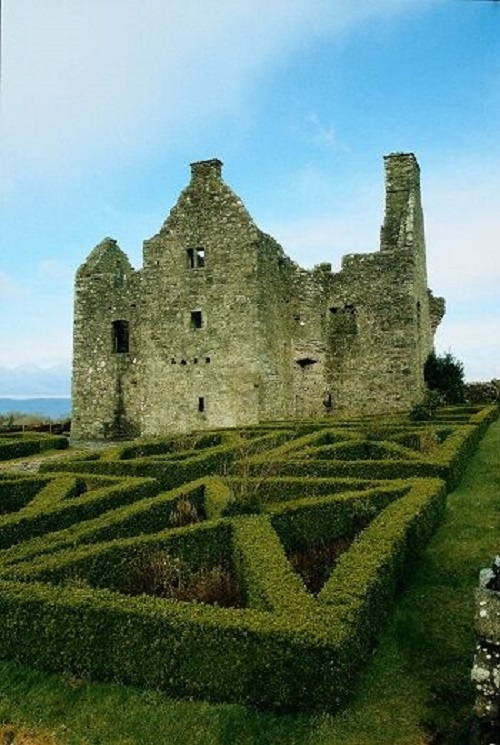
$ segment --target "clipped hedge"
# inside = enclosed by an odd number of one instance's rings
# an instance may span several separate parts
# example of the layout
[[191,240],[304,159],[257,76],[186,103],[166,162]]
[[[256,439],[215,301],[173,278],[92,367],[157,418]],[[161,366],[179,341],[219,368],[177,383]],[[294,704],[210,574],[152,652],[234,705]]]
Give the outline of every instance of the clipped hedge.
[[380,481],[376,479],[330,478],[281,476],[260,478],[261,477],[245,477],[232,476],[224,478],[224,482],[232,495],[244,492],[256,493],[264,508],[268,503],[292,501],[317,496],[330,496],[339,492],[369,489],[380,485]]
[[376,515],[393,501],[399,499],[411,488],[403,482],[396,482],[391,486],[384,486],[368,490],[362,493],[356,492],[347,492],[328,498],[307,498],[288,503],[278,503],[270,507],[272,525],[279,536],[286,551],[302,550],[308,547],[322,545],[337,539],[356,535],[367,526]]
[[13,544],[21,543],[27,539],[64,529],[82,520],[87,520],[122,505],[156,494],[159,490],[159,484],[152,479],[133,479],[123,480],[113,485],[86,491],[84,477],[77,478],[66,474],[60,474],[60,478],[51,479],[33,500],[17,512],[5,515],[0,518],[0,548],[7,548]]
[[[127,539],[104,546],[90,546],[48,557],[29,567],[15,567],[24,582],[0,581],[0,611],[3,617],[0,632],[0,653],[28,664],[99,678],[157,687],[172,695],[236,701],[274,708],[300,710],[335,710],[355,688],[354,671],[362,664],[380,620],[374,616],[370,624],[361,622],[369,598],[383,597],[386,604],[395,587],[395,570],[412,552],[401,549],[407,535],[413,548],[429,532],[426,524],[418,531],[418,525],[433,509],[423,510],[424,504],[444,500],[443,484],[434,480],[417,489],[420,499],[415,498],[415,487],[391,506],[405,505],[393,518],[393,538],[375,545],[378,558],[359,550],[350,568],[358,578],[355,595],[348,584],[330,603],[327,595],[316,601],[306,592],[286,560],[280,543],[265,516],[234,519],[231,543],[218,532],[230,530],[231,520],[173,530],[169,535]],[[124,580],[123,570],[141,545],[167,546],[171,553],[176,540],[178,552],[189,558],[199,557],[211,532],[212,553],[232,544],[235,560],[246,582],[249,603],[259,608],[229,609],[145,597],[131,598],[105,590],[90,590],[66,585],[40,584],[37,579],[53,582],[83,576],[94,584],[119,587]],[[374,529],[376,519],[363,535]]]
[[[409,453],[409,459],[383,459],[367,460],[363,459],[341,460],[314,458],[314,451],[306,448],[293,454],[295,459],[273,459],[273,475],[305,477],[312,471],[316,477],[332,478],[341,477],[387,480],[401,478],[424,477],[437,477],[446,480],[449,489],[456,486],[462,475],[469,457],[475,449],[487,426],[498,417],[498,407],[491,406],[471,414],[467,413],[467,419],[470,423],[456,425],[443,442],[439,444],[433,452],[428,455]],[[249,475],[257,476],[263,472],[262,460],[252,459],[248,467]],[[353,448],[359,448],[358,453],[362,454],[362,443],[350,442],[348,446],[350,454],[354,454]],[[301,452],[305,456],[301,460]]]
[[[302,460],[291,461],[287,460],[275,463],[275,474],[283,476],[307,477],[308,473],[313,472],[316,477],[329,478],[341,477],[348,478],[387,480],[398,478],[427,477],[435,477],[446,478],[448,467],[446,463],[426,461],[388,460],[380,460],[376,461],[368,460],[338,461],[309,458]],[[249,471],[253,475],[258,475],[261,470],[260,464],[252,464]]]
[[42,464],[40,470],[44,472],[62,471],[77,473],[88,473],[132,477],[148,477],[156,479],[164,489],[172,489],[184,483],[210,475],[228,473],[234,461],[242,457],[255,454],[273,447],[290,438],[289,431],[278,431],[246,441],[237,440],[200,451],[200,454],[184,458],[179,459],[164,460],[144,457],[140,458],[120,459],[120,449],[113,449],[111,458],[106,452],[98,460],[70,459],[56,463],[47,462]]
[[16,512],[26,506],[50,480],[50,477],[27,477],[22,478],[14,476],[10,478],[11,474],[3,474],[3,478],[0,479],[0,516],[9,513]]
[[218,563],[228,567],[231,563],[231,528],[228,521],[220,520],[214,523],[198,523],[182,528],[177,528],[160,531],[154,534],[143,534],[128,538],[120,538],[107,542],[83,544],[76,547],[68,547],[51,554],[40,556],[34,561],[21,561],[1,571],[3,577],[14,577],[25,580],[40,579],[47,582],[59,584],[74,580],[88,584],[95,588],[102,588],[127,593],[130,568],[135,561],[156,552],[164,552],[175,558],[182,559],[193,571],[205,565],[212,566]]
[[[422,428],[395,417],[384,428],[384,442],[373,441],[379,421],[362,418],[357,423],[303,422],[293,431],[289,423],[247,428],[242,437],[238,432],[214,432],[214,439],[177,440],[175,446],[153,442],[148,458],[137,444],[116,448],[93,458],[46,464],[38,486],[19,487],[20,498],[5,502],[10,512],[0,517],[0,656],[47,669],[153,687],[175,696],[246,703],[281,710],[337,710],[356,689],[356,671],[365,663],[409,567],[443,515],[446,488],[457,482],[474,447],[498,409],[447,411],[435,428],[437,441],[428,453],[418,452]],[[221,566],[237,577],[244,591],[245,607],[233,608],[130,594],[130,567],[157,552],[186,563],[193,570]],[[308,592],[286,557],[286,551],[307,548],[346,537],[355,541],[339,559],[317,598]],[[223,517],[229,504],[250,489],[259,495],[262,513],[253,516]],[[187,499],[203,521],[171,528],[171,516]],[[349,460],[330,457],[336,452]]]
[[233,537],[236,564],[241,582],[245,589],[248,607],[287,614],[297,614],[297,612],[312,611],[314,604],[313,598],[307,593],[299,576],[295,573],[287,560],[278,536],[271,524],[269,516],[260,516],[241,517],[234,520]]
[[410,568],[417,553],[425,544],[441,520],[446,505],[446,488],[442,481],[433,479],[414,481],[411,490],[402,498],[394,502],[381,512],[340,559],[336,568],[319,595],[319,601],[336,607],[341,606],[341,614],[353,620],[353,633],[367,644],[365,652],[376,637],[377,629],[386,621],[390,608],[390,600],[404,581],[406,571]]
[[49,449],[66,449],[68,446],[68,441],[66,437],[57,435],[28,433],[28,434],[15,437],[3,438],[0,441],[0,461],[29,456],[37,454]]
[[136,501],[117,506],[94,517],[73,523],[68,527],[31,538],[4,550],[1,556],[2,563],[7,566],[12,563],[26,561],[33,557],[80,544],[95,543],[156,532],[173,526],[175,514],[179,504],[187,500],[198,513],[201,519],[206,514],[205,505],[209,491],[213,488],[211,484],[209,488],[200,480],[166,493],[141,495],[135,491]]

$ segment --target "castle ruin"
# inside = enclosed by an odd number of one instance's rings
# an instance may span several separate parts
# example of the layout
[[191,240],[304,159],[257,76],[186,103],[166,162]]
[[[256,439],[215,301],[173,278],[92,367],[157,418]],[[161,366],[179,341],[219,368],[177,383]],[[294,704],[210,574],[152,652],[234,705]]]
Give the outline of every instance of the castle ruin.
[[433,296],[427,285],[424,226],[421,202],[419,167],[414,154],[393,154],[386,157],[386,207],[379,252],[344,256],[340,272],[332,272],[330,264],[321,264],[310,270],[302,269],[285,254],[279,243],[258,228],[242,203],[221,177],[222,163],[216,159],[192,163],[191,180],[156,236],[144,242],[143,268],[135,271],[115,240],[107,238],[94,248],[77,272],[75,297],[72,436],[80,440],[145,435],[158,435],[204,429],[248,425],[269,420],[320,417],[341,413],[371,413],[406,410],[422,398],[424,390],[423,365],[433,346],[433,335],[444,313],[444,300]]

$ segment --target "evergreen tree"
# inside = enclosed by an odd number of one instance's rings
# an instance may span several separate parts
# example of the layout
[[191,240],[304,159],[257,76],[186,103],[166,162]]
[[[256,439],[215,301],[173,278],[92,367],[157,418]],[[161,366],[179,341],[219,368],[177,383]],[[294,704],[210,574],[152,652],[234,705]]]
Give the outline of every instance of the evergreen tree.
[[449,352],[442,355],[438,355],[433,351],[429,356],[424,367],[424,376],[427,387],[431,390],[438,391],[443,397],[445,404],[459,404],[464,402],[465,398],[464,375],[463,364],[458,360]]

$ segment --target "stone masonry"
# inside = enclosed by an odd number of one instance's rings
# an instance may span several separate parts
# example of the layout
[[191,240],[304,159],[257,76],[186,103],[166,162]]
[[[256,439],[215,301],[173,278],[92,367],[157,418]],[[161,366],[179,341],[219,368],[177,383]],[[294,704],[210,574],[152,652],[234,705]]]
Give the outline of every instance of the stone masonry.
[[500,726],[500,556],[497,556],[493,565],[493,569],[483,569],[480,573],[479,587],[476,592],[475,613],[475,629],[477,641],[471,677],[476,691],[475,713],[479,721],[486,724],[496,725],[497,731]]
[[222,163],[216,159],[191,164],[192,179],[156,235],[144,242],[143,268],[134,270],[114,239],[106,238],[95,248],[77,271],[75,301],[72,436],[78,440],[164,434],[210,428],[248,425],[268,420],[317,417],[346,412],[369,413],[406,410],[422,398],[424,390],[423,365],[433,346],[433,334],[444,313],[444,300],[433,297],[427,286],[424,231],[418,162],[412,153],[386,156],[386,208],[379,252],[344,256],[340,272],[333,273],[330,264],[321,264],[308,271],[295,264],[272,237],[259,230],[241,201],[221,178]]

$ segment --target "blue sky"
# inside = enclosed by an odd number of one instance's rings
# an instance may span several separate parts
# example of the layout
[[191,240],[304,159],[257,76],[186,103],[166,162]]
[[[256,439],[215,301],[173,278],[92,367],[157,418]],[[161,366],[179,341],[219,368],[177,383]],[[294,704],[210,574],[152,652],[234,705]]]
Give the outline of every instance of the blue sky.
[[479,0],[164,0],[3,0],[0,207],[0,367],[70,365],[73,277],[77,267],[104,236],[114,236],[137,268],[141,263],[142,241],[156,233],[189,178],[189,162],[217,156],[224,162],[224,178],[241,197],[260,228],[276,237],[289,255],[305,267],[327,260],[337,269],[345,253],[377,250],[383,211],[383,155],[395,151],[415,152],[421,165],[430,287],[447,300],[447,314],[436,339],[438,351],[451,351],[464,362],[467,379],[500,378],[500,3]]

